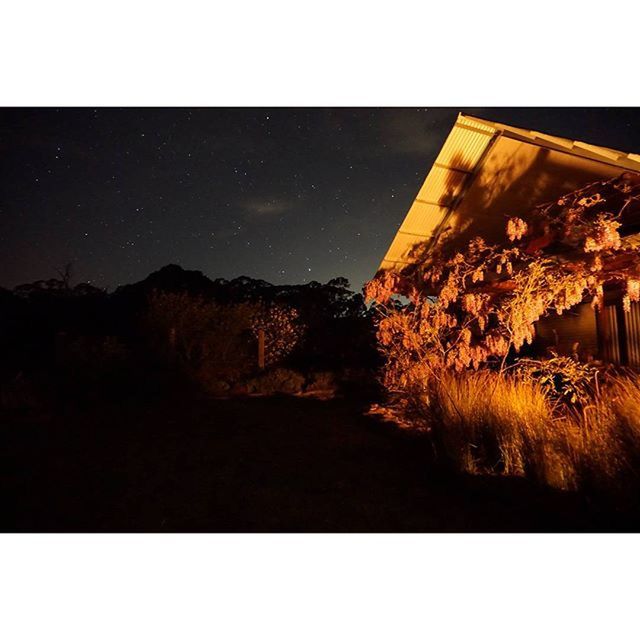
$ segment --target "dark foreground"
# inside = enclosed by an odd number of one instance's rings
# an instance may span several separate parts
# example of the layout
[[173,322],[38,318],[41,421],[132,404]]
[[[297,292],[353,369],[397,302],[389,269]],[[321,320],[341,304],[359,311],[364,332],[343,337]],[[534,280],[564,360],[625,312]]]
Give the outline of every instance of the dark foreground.
[[638,529],[636,519],[610,509],[597,508],[578,496],[538,489],[523,481],[497,478],[454,478],[435,469],[426,442],[363,415],[364,404],[346,400],[317,400],[286,397],[214,400],[186,394],[182,397],[81,410],[60,410],[57,416],[3,418],[0,425],[1,469],[1,530],[24,532],[464,532],[505,531],[597,531]]

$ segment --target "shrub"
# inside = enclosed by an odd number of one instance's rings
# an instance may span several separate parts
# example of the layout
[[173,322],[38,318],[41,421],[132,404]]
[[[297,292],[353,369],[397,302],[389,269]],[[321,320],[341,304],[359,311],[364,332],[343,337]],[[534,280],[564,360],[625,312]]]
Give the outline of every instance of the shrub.
[[310,374],[305,389],[306,392],[335,392],[337,388],[337,384],[335,376],[332,372],[328,372],[314,372]]
[[222,375],[241,374],[250,370],[254,364],[256,356],[250,336],[251,322],[256,310],[253,305],[246,303],[223,305],[184,293],[179,294],[155,292],[150,296],[145,322],[150,343],[156,352],[168,361],[173,362],[193,374],[207,370],[203,375],[212,377],[215,371]]
[[251,329],[256,340],[258,340],[259,333],[263,330],[265,337],[265,366],[271,366],[283,362],[296,346],[303,333],[303,328],[299,318],[299,314],[296,309],[286,306],[273,304],[269,305],[261,304],[255,306],[251,321]]
[[553,396],[569,404],[576,404],[584,407],[593,399],[593,395],[596,390],[596,385],[598,369],[589,363],[583,363],[572,357],[558,355],[551,350],[552,357],[541,359],[520,358],[516,363],[517,371],[537,381]]
[[232,388],[232,381],[224,379],[221,372],[218,370],[211,371],[205,366],[196,372],[194,377],[199,386],[207,393],[217,397],[227,396]]
[[150,344],[155,353],[172,366],[176,366],[205,389],[220,396],[227,387],[232,387],[257,368],[258,353],[257,338],[259,330],[265,331],[265,358],[268,365],[281,362],[294,347],[303,330],[296,311],[288,307],[247,302],[230,304],[221,304],[185,293],[172,293],[154,292],[149,299],[148,309],[144,319]]
[[301,392],[305,383],[305,378],[299,373],[289,369],[279,368],[268,371],[264,374],[249,381],[246,386],[248,392],[253,393],[270,395],[276,393],[292,394]]
[[104,370],[110,371],[121,366],[126,360],[128,356],[128,351],[126,347],[117,337],[111,336],[80,336],[64,341],[59,347],[58,356],[62,363],[68,366],[88,371],[95,371],[99,374]]
[[59,383],[65,383],[78,390],[90,387],[106,389],[113,384],[118,385],[123,382],[131,362],[131,355],[128,348],[116,337],[110,336],[80,336],[70,338],[59,336],[57,347],[57,359],[60,370]]
[[37,409],[41,406],[42,400],[39,396],[33,382],[21,372],[7,380],[0,380],[0,410],[10,410],[8,411]]

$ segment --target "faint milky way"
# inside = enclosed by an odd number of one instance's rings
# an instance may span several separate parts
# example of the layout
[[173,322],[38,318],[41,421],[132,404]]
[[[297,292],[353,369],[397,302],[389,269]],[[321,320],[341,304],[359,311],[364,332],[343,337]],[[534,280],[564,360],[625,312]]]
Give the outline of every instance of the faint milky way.
[[0,167],[2,186],[0,197],[0,286],[6,286],[54,276],[56,267],[73,260],[78,278],[109,287],[137,280],[169,262],[199,270],[213,278],[247,275],[276,283],[322,281],[344,274],[357,289],[371,277],[459,111],[630,151],[640,151],[640,130],[634,109],[266,109],[0,109]]

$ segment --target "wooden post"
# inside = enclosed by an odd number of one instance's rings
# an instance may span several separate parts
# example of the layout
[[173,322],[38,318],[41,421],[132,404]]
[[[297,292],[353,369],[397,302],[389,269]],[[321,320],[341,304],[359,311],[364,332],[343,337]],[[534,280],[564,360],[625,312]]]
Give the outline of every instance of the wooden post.
[[265,366],[265,333],[263,329],[258,329],[258,367],[262,370]]

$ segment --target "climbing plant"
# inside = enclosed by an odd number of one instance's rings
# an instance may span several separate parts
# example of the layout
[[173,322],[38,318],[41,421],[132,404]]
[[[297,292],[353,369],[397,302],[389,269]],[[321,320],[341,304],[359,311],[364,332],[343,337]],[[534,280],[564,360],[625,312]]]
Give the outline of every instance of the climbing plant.
[[[429,250],[416,252],[422,258],[402,272],[382,272],[366,285],[367,299],[375,300],[381,312],[378,327],[379,345],[386,357],[385,383],[389,389],[403,389],[422,382],[443,368],[459,371],[504,363],[508,353],[515,353],[534,339],[535,322],[550,314],[560,314],[588,299],[594,307],[601,307],[606,287],[619,287],[622,291],[624,308],[628,311],[632,302],[640,300],[640,256],[632,235],[625,235],[640,207],[640,176],[627,173],[613,179],[594,183],[526,213],[516,212],[504,217],[504,238],[491,243],[478,236],[460,248],[453,233],[443,233]],[[392,302],[399,294],[410,302],[400,308]]]

